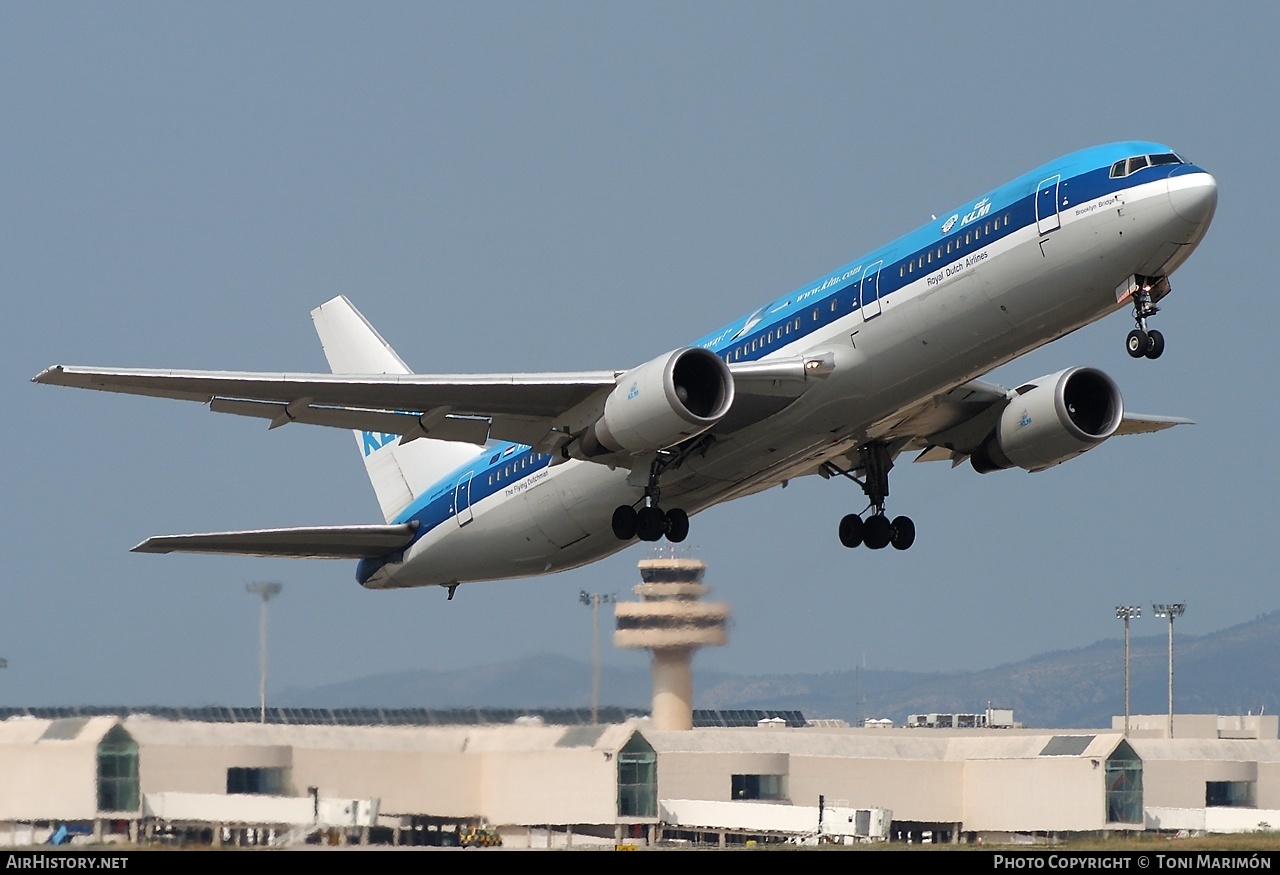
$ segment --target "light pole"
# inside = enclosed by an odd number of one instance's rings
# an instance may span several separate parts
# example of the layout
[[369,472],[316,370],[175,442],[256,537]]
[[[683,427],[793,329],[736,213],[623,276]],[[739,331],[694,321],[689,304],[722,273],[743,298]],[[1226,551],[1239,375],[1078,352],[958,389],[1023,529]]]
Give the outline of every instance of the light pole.
[[1174,667],[1173,650],[1173,628],[1175,618],[1182,616],[1186,607],[1186,603],[1173,603],[1171,604],[1153,604],[1153,612],[1157,618],[1167,618],[1169,623],[1168,634],[1168,736],[1171,740],[1174,736],[1174,709],[1173,686]]
[[592,695],[592,724],[598,724],[598,706],[601,669],[600,658],[600,643],[598,613],[599,606],[602,602],[608,604],[616,602],[616,594],[604,594],[594,593],[590,594],[583,590],[580,594],[580,603],[592,607],[593,625],[593,672]]
[[1116,617],[1124,621],[1124,670],[1125,694],[1124,737],[1128,736],[1130,728],[1130,620],[1141,618],[1141,607],[1136,605],[1122,605],[1116,607]]
[[246,591],[250,593],[261,597],[260,623],[259,634],[260,648],[260,722],[265,724],[266,686],[268,667],[268,648],[267,644],[268,614],[268,605],[270,600],[281,592],[283,585],[279,582],[252,582],[246,584]]

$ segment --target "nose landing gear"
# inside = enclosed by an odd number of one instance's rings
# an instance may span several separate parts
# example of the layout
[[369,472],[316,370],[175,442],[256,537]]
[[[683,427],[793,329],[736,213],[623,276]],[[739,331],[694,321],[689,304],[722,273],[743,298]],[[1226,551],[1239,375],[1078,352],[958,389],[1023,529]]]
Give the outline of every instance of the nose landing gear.
[[1153,286],[1164,282],[1164,294],[1168,291],[1167,280],[1162,278],[1157,280],[1141,277],[1134,277],[1130,280],[1134,288],[1132,295],[1136,328],[1129,333],[1126,339],[1126,348],[1130,356],[1136,358],[1146,357],[1153,360],[1160,357],[1165,347],[1165,339],[1159,330],[1148,330],[1146,320],[1158,311],[1153,293]]
[[890,521],[885,512],[885,501],[888,496],[888,472],[893,465],[886,442],[871,442],[859,448],[859,467],[865,472],[865,480],[860,480],[851,473],[840,469],[830,462],[826,466],[827,476],[838,474],[858,483],[870,500],[870,515],[865,518],[858,514],[849,514],[841,519],[838,532],[840,541],[845,547],[854,548],[863,545],[875,551],[891,545],[898,550],[906,550],[914,544],[916,533],[915,524],[909,517],[899,516]]

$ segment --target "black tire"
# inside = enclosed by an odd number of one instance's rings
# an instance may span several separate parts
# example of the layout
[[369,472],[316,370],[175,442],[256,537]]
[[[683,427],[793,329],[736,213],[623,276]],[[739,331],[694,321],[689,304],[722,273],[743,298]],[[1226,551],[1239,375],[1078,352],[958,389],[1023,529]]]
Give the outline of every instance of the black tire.
[[892,538],[892,527],[888,519],[882,514],[875,514],[864,521],[864,527],[863,536],[865,545],[870,549],[877,550],[888,546]]
[[678,508],[669,510],[666,514],[666,536],[668,541],[672,543],[681,543],[687,538],[689,531],[689,518],[686,512]]
[[636,536],[642,541],[653,542],[660,540],[665,532],[666,526],[666,516],[656,505],[640,509],[637,514]]
[[839,525],[839,538],[842,545],[848,548],[858,548],[863,542],[863,529],[864,525],[862,520],[857,514],[849,514],[842,518]]
[[1148,333],[1148,346],[1145,355],[1148,359],[1158,359],[1163,353],[1165,346],[1165,342],[1162,333],[1157,330],[1153,330]]
[[900,516],[893,520],[891,525],[892,533],[890,543],[896,550],[908,550],[914,542],[916,535],[915,523],[908,517]]
[[1128,352],[1131,357],[1138,358],[1146,356],[1150,343],[1148,333],[1139,329],[1134,329],[1127,335],[1126,346]]
[[622,505],[615,509],[612,519],[612,531],[619,540],[628,541],[635,537],[637,532],[637,511],[629,505]]

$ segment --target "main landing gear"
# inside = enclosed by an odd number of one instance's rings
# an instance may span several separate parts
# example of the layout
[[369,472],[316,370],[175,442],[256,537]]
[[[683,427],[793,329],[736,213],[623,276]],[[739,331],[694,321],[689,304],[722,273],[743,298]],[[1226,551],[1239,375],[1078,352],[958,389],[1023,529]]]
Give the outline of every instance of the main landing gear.
[[865,480],[858,480],[853,474],[828,463],[826,467],[828,474],[839,474],[858,483],[869,498],[871,514],[865,518],[858,514],[849,514],[842,518],[839,525],[839,538],[844,547],[853,548],[864,545],[875,551],[891,545],[898,550],[907,550],[914,542],[916,533],[915,524],[908,516],[898,516],[890,521],[885,512],[885,500],[888,495],[888,472],[893,464],[885,442],[873,442],[859,448],[859,468],[865,471]]
[[1126,347],[1130,356],[1136,358],[1146,357],[1153,360],[1160,357],[1165,347],[1164,337],[1160,331],[1147,329],[1146,320],[1159,311],[1153,300],[1151,281],[1143,279],[1133,294],[1134,318],[1137,327],[1128,334],[1126,341]]
[[634,505],[620,505],[615,509],[612,519],[612,530],[619,540],[628,541],[634,538],[649,542],[656,542],[664,536],[670,543],[679,543],[685,540],[689,532],[689,516],[683,509],[675,508],[664,511],[659,506],[660,491],[658,485],[659,476],[666,467],[659,459],[655,459],[650,468],[649,482],[643,498],[644,504],[638,511]]

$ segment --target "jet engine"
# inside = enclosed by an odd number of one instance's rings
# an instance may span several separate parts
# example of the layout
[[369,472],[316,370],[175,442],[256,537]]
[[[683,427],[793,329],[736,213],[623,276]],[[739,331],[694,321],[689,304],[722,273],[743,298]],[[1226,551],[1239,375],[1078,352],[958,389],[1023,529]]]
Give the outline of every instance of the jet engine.
[[728,367],[715,353],[703,348],[683,348],[662,355],[625,373],[605,401],[603,415],[582,433],[570,448],[570,455],[589,458],[616,452],[641,453],[668,448],[712,427],[727,413],[734,399],[734,382]]
[[1020,389],[1003,411],[994,430],[971,456],[973,468],[981,473],[1018,466],[1029,471],[1040,471],[1064,462],[1100,444],[1115,433],[1123,418],[1123,401],[1116,383],[1102,371],[1079,366],[1034,380]]

